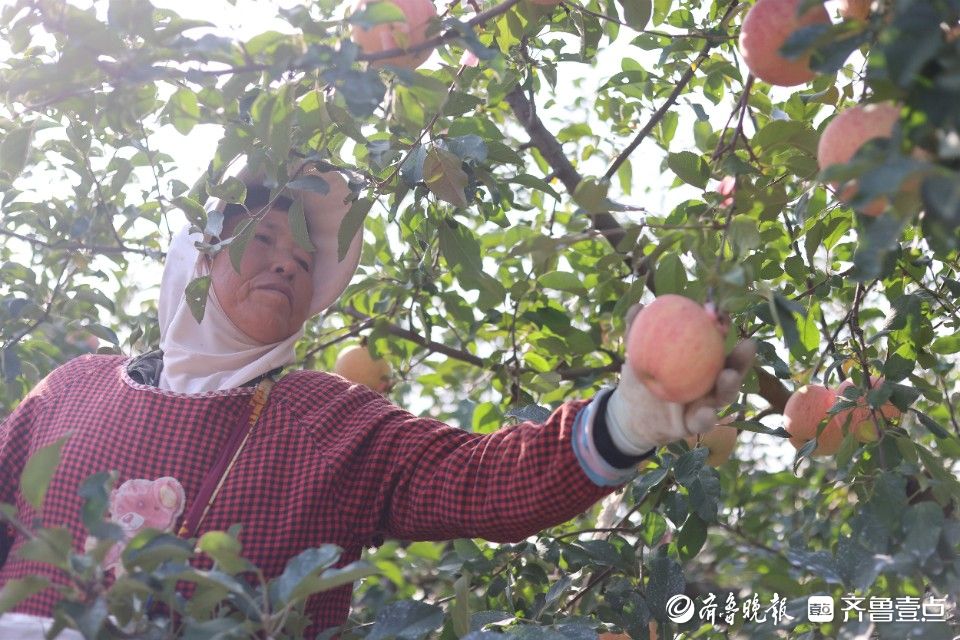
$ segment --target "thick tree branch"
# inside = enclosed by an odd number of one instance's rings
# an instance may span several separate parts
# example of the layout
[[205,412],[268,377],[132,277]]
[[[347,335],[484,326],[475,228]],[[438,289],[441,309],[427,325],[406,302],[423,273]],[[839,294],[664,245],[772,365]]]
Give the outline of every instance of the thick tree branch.
[[[482,358],[463,350],[430,340],[419,334],[389,322],[385,329],[391,334],[419,345],[429,350],[481,368],[487,368],[487,364]],[[570,380],[589,375],[594,375],[619,371],[623,363],[616,361],[610,364],[600,367],[582,367],[558,368],[556,372],[565,380]],[[342,308],[343,312],[352,317],[367,323],[372,323],[374,319],[350,306]],[[520,370],[520,373],[531,371],[525,368]]]
[[[556,177],[571,195],[583,178],[567,157],[556,137],[548,130],[535,112],[534,107],[518,84],[505,98],[515,115],[530,137],[530,144],[537,148],[553,170]],[[595,229],[602,232],[615,250],[625,235],[625,231],[616,219],[609,213],[603,212],[591,215]],[[640,275],[645,275],[649,270],[647,265],[643,265],[636,271]],[[633,268],[631,256],[627,255],[624,259],[629,267]]]

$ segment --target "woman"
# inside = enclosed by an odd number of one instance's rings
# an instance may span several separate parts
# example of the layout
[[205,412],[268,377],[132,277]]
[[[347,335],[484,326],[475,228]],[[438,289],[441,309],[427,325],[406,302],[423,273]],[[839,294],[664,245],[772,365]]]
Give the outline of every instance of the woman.
[[[44,522],[68,524],[78,549],[85,543],[77,487],[89,474],[118,469],[121,494],[149,495],[164,511],[159,526],[189,537],[241,523],[244,555],[270,577],[280,574],[287,560],[306,548],[332,542],[343,548],[342,564],[358,559],[363,549],[388,537],[410,540],[440,540],[467,537],[514,542],[577,515],[634,476],[636,464],[659,445],[712,428],[717,408],[734,400],[754,353],[751,342],[735,348],[711,395],[683,407],[658,400],[624,367],[619,388],[560,405],[543,424],[521,423],[482,436],[404,411],[376,392],[325,372],[296,371],[272,382],[278,369],[294,361],[294,346],[307,319],[332,304],[344,290],[358,263],[361,239],[358,232],[342,262],[337,260],[337,232],[347,209],[347,187],[339,174],[322,173],[330,193],[288,190],[272,201],[260,175],[245,170],[239,175],[247,186],[246,209],[263,214],[235,271],[225,250],[212,258],[199,254],[185,229],[174,238],[165,265],[160,294],[161,351],[131,360],[120,356],[86,355],[63,365],[41,382],[0,427],[0,502],[15,503],[24,522],[38,515],[15,490],[23,464],[35,450],[71,432],[44,503]],[[306,612],[315,621],[307,636],[346,620],[352,590],[347,586],[312,597]],[[0,638],[5,624],[40,624],[51,614],[55,596],[47,590],[18,605],[16,615],[0,618]],[[10,553],[0,572],[0,583],[31,574],[51,575],[47,567],[18,558],[22,538],[6,532]],[[195,320],[183,293],[188,281],[209,275],[209,297],[201,323]],[[287,210],[301,202],[314,251],[301,246],[290,227]],[[226,238],[248,219],[242,206],[222,206]],[[151,515],[126,509],[110,518],[131,525],[131,536]],[[119,545],[105,562],[118,570]]]

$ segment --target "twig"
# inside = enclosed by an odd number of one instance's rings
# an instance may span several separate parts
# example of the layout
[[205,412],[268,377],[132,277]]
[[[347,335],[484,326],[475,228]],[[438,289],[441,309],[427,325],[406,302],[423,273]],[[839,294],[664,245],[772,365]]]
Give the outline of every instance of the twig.
[[[640,131],[631,143],[621,152],[608,169],[604,176],[607,180],[611,179],[616,173],[618,169],[660,121],[674,104],[693,77],[699,67],[707,58],[710,50],[717,44],[708,40],[701,49],[697,57],[680,79],[664,103],[660,106],[647,123]],[[734,0],[728,7],[720,21],[720,26],[725,27],[734,14],[740,1]]]
[[405,154],[396,164],[393,170],[388,177],[381,181],[378,181],[376,186],[379,190],[385,185],[390,183],[396,176],[413,151],[420,143],[423,138],[433,127],[436,123],[440,115],[443,108],[455,89],[457,83],[466,67],[465,65],[461,65],[457,71],[453,80],[449,87],[443,103],[439,106],[437,111],[423,129],[419,133],[415,141],[411,143]]
[[3,345],[4,349],[8,348],[18,342],[37,328],[49,318],[53,307],[57,300],[61,288],[68,278],[65,277],[69,268],[70,262],[66,261],[58,276],[56,284],[51,294],[50,298],[41,315],[33,322],[12,338]]
[[13,238],[54,251],[86,251],[103,254],[112,254],[133,253],[162,260],[165,255],[163,251],[137,248],[125,245],[121,246],[105,245],[92,245],[81,243],[60,242],[52,243],[33,237],[6,230],[0,230],[0,236],[5,236]]
[[[408,48],[396,48],[369,54],[362,54],[356,57],[359,60],[371,62],[390,58],[401,55],[405,55],[430,50],[447,41],[460,37],[460,32],[456,29],[449,29],[442,34],[426,40],[422,43]],[[471,28],[484,23],[507,12],[511,8],[521,0],[505,0],[505,1],[473,17],[464,24]]]
[[[392,323],[384,325],[388,333],[420,345],[429,350],[481,368],[485,368],[489,365],[481,358],[466,351],[427,339],[419,334]],[[557,368],[556,373],[560,375],[561,379],[568,380],[574,379],[588,375],[599,375],[616,372],[620,370],[623,363],[616,361],[610,364],[599,367]],[[352,307],[346,307],[341,310],[348,315],[363,321],[374,321],[371,317],[364,314]],[[517,374],[532,371],[527,368],[517,369]],[[496,364],[492,366],[496,370],[504,369],[505,365]]]

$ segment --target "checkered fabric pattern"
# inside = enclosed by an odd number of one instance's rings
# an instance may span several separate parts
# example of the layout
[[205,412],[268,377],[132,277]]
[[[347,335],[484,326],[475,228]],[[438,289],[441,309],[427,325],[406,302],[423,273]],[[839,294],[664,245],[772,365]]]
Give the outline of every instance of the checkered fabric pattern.
[[[279,574],[289,558],[310,547],[332,542],[343,548],[342,565],[359,558],[364,547],[378,544],[386,537],[408,540],[439,540],[472,537],[514,542],[575,516],[617,487],[592,483],[576,459],[571,442],[574,419],[587,400],[563,403],[542,425],[529,422],[507,426],[492,434],[475,434],[408,413],[367,388],[323,372],[303,371],[286,375],[275,385],[259,423],[201,528],[201,533],[241,523],[244,555],[271,577]],[[57,369],[41,382],[0,427],[0,501],[16,504],[24,522],[38,516],[16,491],[23,463],[34,451],[70,432],[60,465],[49,487],[43,511],[44,524],[68,526],[80,551],[86,534],[79,520],[78,484],[97,471],[118,470],[120,480],[174,476],[186,490],[187,507],[248,403],[252,387],[185,395],[137,384],[127,376],[125,357],[92,355],[78,358]],[[306,610],[315,622],[306,635],[343,623],[350,609],[350,585],[313,597]],[[6,531],[14,546],[0,573],[0,583],[30,574],[55,575],[42,565],[18,559],[17,549],[23,540]],[[47,590],[17,607],[17,611],[49,616],[56,598]]]

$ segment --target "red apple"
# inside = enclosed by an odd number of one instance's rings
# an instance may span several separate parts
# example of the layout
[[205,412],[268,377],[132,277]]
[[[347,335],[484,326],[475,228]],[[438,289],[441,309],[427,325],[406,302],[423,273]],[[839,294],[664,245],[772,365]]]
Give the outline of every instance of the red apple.
[[[900,116],[900,107],[889,103],[877,103],[875,104],[857,105],[838,114],[824,129],[819,140],[817,153],[818,163],[821,170],[835,164],[847,164],[860,148],[870,140],[890,137]],[[877,198],[866,205],[861,211],[864,215],[879,216],[886,209],[886,198]],[[857,185],[853,181],[839,188],[838,197],[844,201],[849,201],[857,193]]]
[[841,16],[846,20],[857,20],[864,21],[870,16],[872,0],[839,0],[839,11]]
[[[358,25],[351,25],[351,38],[360,48],[364,54],[371,54],[398,48],[407,49],[423,43],[427,38],[429,25],[439,17],[432,0],[390,0],[400,8],[406,18],[402,21],[376,24],[370,29],[363,28]],[[428,49],[423,51],[372,61],[371,65],[376,67],[390,65],[412,69],[416,68],[429,58],[432,50]],[[354,14],[369,5],[380,0],[358,0],[354,6]]]
[[[845,432],[849,430],[857,440],[863,443],[877,441],[881,435],[879,429],[882,424],[882,419],[892,420],[897,418],[901,415],[899,410],[890,402],[884,403],[876,412],[876,417],[881,420],[881,425],[878,425],[865,396],[860,396],[856,407],[843,410],[836,414],[831,420],[831,424]],[[837,389],[837,395],[843,395],[845,390],[855,386],[852,380],[843,380]],[[883,384],[884,378],[880,377],[871,377],[871,388],[877,388]]]
[[705,463],[714,467],[718,467],[729,459],[736,445],[739,432],[735,427],[725,426],[734,420],[732,415],[720,421],[712,430],[698,436],[692,436],[685,439],[689,446],[693,448],[699,445],[708,449],[709,453]]
[[387,390],[390,386],[391,369],[389,364],[384,360],[379,358],[375,359],[371,357],[369,351],[365,346],[353,345],[340,352],[334,366],[334,372],[352,382],[365,385],[370,388],[381,393]]
[[807,83],[815,77],[815,72],[810,69],[810,55],[791,60],[784,57],[778,52],[793,32],[803,27],[819,23],[829,24],[830,18],[824,6],[819,1],[799,16],[798,11],[804,0],[758,0],[743,20],[739,41],[739,49],[747,66],[756,77],[770,84],[782,86],[792,86]]
[[[784,409],[784,428],[790,435],[790,443],[799,450],[809,441],[817,437],[819,426],[828,416],[828,410],[834,405],[837,393],[823,385],[811,384],[802,387],[792,394],[788,400]],[[818,456],[834,455],[839,449],[843,438],[843,430],[830,420],[819,436],[817,446],[811,455]]]
[[627,359],[638,378],[658,397],[669,402],[686,403],[705,395],[712,389],[724,363],[724,329],[716,314],[690,299],[679,295],[669,294],[659,297],[640,311],[629,328],[626,347]]

